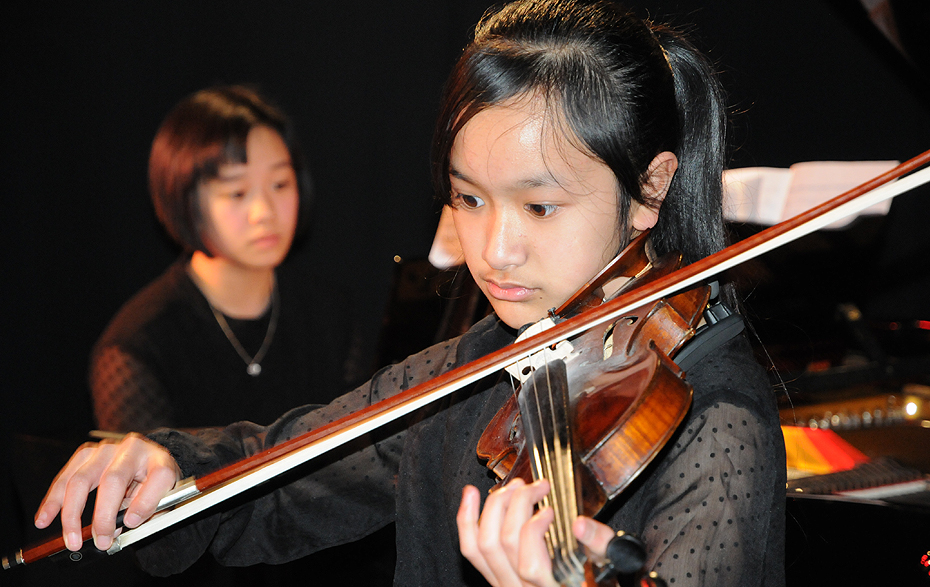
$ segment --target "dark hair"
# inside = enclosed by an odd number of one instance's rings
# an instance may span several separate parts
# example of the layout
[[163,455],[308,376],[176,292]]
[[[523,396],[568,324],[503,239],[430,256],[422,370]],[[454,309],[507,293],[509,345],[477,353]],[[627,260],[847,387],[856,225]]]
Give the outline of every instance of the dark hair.
[[544,98],[553,121],[569,125],[566,134],[579,148],[605,163],[615,174],[623,197],[618,197],[620,227],[629,225],[630,198],[646,204],[641,188],[651,161],[662,151],[672,151],[680,162],[650,238],[659,254],[677,249],[688,264],[722,248],[725,243],[721,197],[721,177],[724,163],[726,118],[721,89],[708,60],[678,33],[640,19],[614,2],[590,0],[524,0],[510,4],[482,19],[471,42],[455,66],[445,89],[433,147],[433,175],[438,197],[448,205],[451,192],[449,176],[451,151],[456,135],[468,121],[480,111],[518,96],[533,94]]
[[253,90],[240,86],[226,86],[202,90],[180,102],[165,118],[154,139],[149,160],[149,187],[157,216],[171,237],[188,252],[198,250],[210,255],[201,238],[202,224],[198,193],[201,183],[217,177],[220,167],[226,163],[246,163],[246,143],[249,132],[257,126],[267,126],[278,132],[287,146],[297,178],[299,197],[298,219],[295,240],[306,230],[312,194],[308,172],[303,164],[293,128],[284,115]]

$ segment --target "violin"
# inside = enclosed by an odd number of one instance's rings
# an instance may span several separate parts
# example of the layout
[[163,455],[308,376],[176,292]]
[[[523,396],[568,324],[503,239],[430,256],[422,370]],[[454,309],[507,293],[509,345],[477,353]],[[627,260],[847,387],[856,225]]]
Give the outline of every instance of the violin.
[[[568,303],[584,310],[550,328],[366,408],[197,479],[185,479],[159,502],[156,515],[136,528],[124,529],[107,552],[111,554],[184,520],[281,474],[331,449],[344,444],[520,360],[561,341],[570,340],[590,330],[600,328],[601,335],[621,317],[632,311],[682,291],[736,265],[884,200],[892,198],[930,180],[930,169],[916,170],[930,162],[930,150],[894,169],[809,211],[763,231],[693,264],[650,279],[604,303],[590,305],[588,293],[580,292]],[[1,558],[5,570],[34,562],[66,550],[61,536],[44,543]],[[91,531],[89,526],[82,531],[85,542],[90,541]],[[675,374],[675,368],[658,358],[657,362]],[[67,553],[70,560],[81,560],[79,553]],[[893,185],[888,182],[909,173]]]
[[[491,421],[478,441],[477,452],[504,485],[517,476],[529,482],[544,478],[550,482],[550,492],[541,505],[552,508],[555,515],[547,537],[555,578],[563,585],[613,584],[603,566],[586,565],[586,557],[571,531],[572,523],[579,513],[593,517],[622,492],[661,450],[688,412],[693,392],[682,371],[672,360],[677,350],[693,338],[710,298],[710,286],[702,285],[634,309],[611,322],[589,330],[570,342],[571,350],[565,350],[566,342],[539,352],[543,359],[532,366],[525,360],[508,369],[522,385]],[[681,254],[671,253],[652,263],[647,258],[645,233],[632,242],[610,266],[581,290],[597,292],[604,282],[616,276],[628,278],[618,293],[631,290],[681,268]],[[559,315],[600,304],[600,297],[594,294],[586,300],[577,295],[555,312]]]

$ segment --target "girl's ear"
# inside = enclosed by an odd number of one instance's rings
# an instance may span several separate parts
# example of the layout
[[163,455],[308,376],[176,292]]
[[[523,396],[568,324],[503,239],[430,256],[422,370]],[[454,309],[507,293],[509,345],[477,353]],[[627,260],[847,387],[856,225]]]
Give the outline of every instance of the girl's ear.
[[657,221],[660,207],[667,193],[678,166],[677,157],[671,152],[665,151],[658,154],[649,165],[646,179],[642,186],[642,194],[647,203],[643,204],[636,202],[632,203],[631,217],[632,227],[637,231],[643,231],[652,228]]

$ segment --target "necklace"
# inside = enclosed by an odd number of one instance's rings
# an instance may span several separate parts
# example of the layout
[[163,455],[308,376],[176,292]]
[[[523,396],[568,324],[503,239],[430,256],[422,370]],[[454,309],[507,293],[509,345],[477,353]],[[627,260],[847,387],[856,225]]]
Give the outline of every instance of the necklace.
[[272,289],[271,314],[268,327],[262,344],[254,356],[249,356],[228,324],[223,314],[219,311],[207,300],[209,306],[217,322],[228,340],[234,348],[239,356],[243,359],[247,366],[246,372],[253,377],[260,375],[262,368],[260,364],[266,353],[275,333],[280,303],[276,281]]

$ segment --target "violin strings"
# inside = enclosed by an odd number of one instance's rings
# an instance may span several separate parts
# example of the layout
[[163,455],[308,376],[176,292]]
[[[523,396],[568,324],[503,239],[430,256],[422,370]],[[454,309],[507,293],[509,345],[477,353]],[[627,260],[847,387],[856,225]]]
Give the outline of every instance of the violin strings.
[[540,445],[542,454],[534,456],[540,476],[550,480],[550,495],[541,502],[544,507],[548,506],[553,509],[554,519],[547,536],[547,544],[560,580],[569,580],[583,572],[582,563],[577,556],[578,546],[571,529],[578,507],[576,496],[567,407],[566,390],[561,382],[554,382],[549,360],[547,356],[544,368],[546,388],[546,406],[539,401],[540,393],[537,386],[533,385],[533,391],[538,430],[537,441]]
[[[535,477],[548,479],[552,476],[549,466],[551,462],[551,452],[544,426],[544,420],[541,410],[538,391],[534,378],[532,387],[533,399],[533,404],[536,420],[534,425],[537,432],[533,434],[534,439],[533,448]],[[559,541],[552,534],[551,526],[546,535],[546,540],[551,559],[556,563],[559,558]],[[550,494],[544,497],[540,503],[540,507],[553,507],[553,496],[550,489]],[[548,381],[548,365],[546,364],[546,375]],[[545,355],[548,351],[542,350]]]
[[553,429],[556,433],[552,436],[558,443],[556,456],[557,478],[560,485],[561,531],[566,560],[573,571],[571,575],[583,573],[582,566],[576,555],[578,548],[577,542],[572,532],[572,527],[579,506],[575,489],[574,458],[571,442],[571,417],[568,407],[568,389],[567,374],[563,373],[558,389],[553,385],[549,386],[550,396],[556,388],[559,392],[558,397],[550,397],[550,405],[558,409],[550,409],[550,415],[554,418]]
[[[520,411],[523,417],[524,434],[526,446],[529,451],[531,468],[534,480],[547,477],[545,469],[545,463],[547,458],[542,455],[549,450],[543,439],[545,435],[541,432],[542,421],[536,388],[536,373],[524,382],[519,399]],[[548,530],[546,536],[547,545],[551,558],[555,558],[554,545]],[[550,502],[549,496],[544,496],[538,504],[540,508],[549,507]]]
[[[541,465],[539,469],[540,476],[550,481],[550,494],[544,498],[543,504],[551,508],[554,514],[554,519],[547,533],[547,537],[553,562],[558,571],[557,576],[564,575],[564,538],[561,525],[562,511],[560,496],[555,473],[553,469],[555,459],[552,433],[552,413],[550,400],[549,419],[545,416],[542,404],[539,400],[539,388],[534,384],[533,389],[537,421],[537,428],[540,432],[538,440],[543,450],[543,456]],[[543,366],[549,398],[551,401],[551,377],[548,356]],[[548,348],[542,352],[548,355]]]

